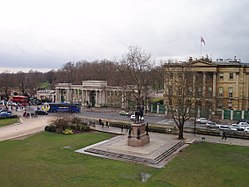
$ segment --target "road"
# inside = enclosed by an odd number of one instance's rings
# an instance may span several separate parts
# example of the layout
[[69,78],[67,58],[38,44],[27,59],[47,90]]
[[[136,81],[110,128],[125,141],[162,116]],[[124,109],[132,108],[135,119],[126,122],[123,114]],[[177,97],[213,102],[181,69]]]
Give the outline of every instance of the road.
[[[117,111],[111,111],[107,112],[103,110],[97,110],[97,111],[93,109],[94,110],[82,110],[80,114],[78,114],[76,115],[87,117],[97,118],[104,119],[110,119],[126,121],[130,121],[130,116],[124,116],[120,115]],[[174,119],[166,119],[165,116],[161,115],[151,114],[149,113],[144,115],[145,122],[151,124],[170,125],[174,126],[175,124],[176,123],[172,120]],[[186,121],[185,123],[185,127],[192,127],[193,129],[193,121]],[[198,127],[201,125],[197,124]]]

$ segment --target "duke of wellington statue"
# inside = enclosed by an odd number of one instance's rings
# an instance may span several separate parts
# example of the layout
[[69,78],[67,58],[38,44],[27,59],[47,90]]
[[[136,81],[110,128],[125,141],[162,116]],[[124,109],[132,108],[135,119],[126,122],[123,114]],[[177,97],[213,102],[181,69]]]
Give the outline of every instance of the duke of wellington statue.
[[128,136],[128,146],[136,147],[140,147],[145,145],[146,144],[150,142],[150,138],[148,132],[148,122],[146,126],[143,120],[142,121],[143,114],[143,110],[139,107],[137,111],[135,113],[135,122],[131,124],[131,128],[129,129]]

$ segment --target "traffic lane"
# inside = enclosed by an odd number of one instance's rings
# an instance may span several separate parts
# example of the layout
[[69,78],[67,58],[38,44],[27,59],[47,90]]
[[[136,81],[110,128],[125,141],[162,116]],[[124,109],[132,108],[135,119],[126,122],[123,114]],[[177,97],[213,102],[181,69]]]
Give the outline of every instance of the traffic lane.
[[[110,119],[126,121],[130,121],[130,116],[124,116],[117,113],[104,112],[88,111],[82,111],[79,115],[87,117],[90,117],[102,119]],[[146,114],[145,113],[144,118],[146,123],[156,123],[165,119],[165,117],[161,116],[150,116]]]
[[[126,121],[130,121],[130,116],[125,116],[121,115],[118,113],[111,112],[107,112],[89,111],[84,110],[79,114],[82,116],[95,118],[104,119],[110,119]],[[163,116],[153,115],[144,114],[145,123],[158,124],[163,125],[167,125],[176,126],[176,125],[173,119],[167,119]],[[187,120],[185,123],[184,127],[194,128],[194,121],[192,120]],[[203,128],[203,125],[196,123],[196,128]]]

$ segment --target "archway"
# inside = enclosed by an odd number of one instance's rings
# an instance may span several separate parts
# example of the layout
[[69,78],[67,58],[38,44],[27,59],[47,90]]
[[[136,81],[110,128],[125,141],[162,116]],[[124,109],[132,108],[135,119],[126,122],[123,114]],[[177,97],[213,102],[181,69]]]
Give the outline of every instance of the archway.
[[89,96],[90,98],[90,102],[92,107],[95,107],[96,101],[96,91],[91,91]]

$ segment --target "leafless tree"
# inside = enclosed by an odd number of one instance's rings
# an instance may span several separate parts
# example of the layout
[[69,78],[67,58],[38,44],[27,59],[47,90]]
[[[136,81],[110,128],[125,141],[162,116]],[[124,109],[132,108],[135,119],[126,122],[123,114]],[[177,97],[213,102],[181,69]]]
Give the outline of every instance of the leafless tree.
[[165,104],[168,112],[175,122],[179,130],[178,138],[183,140],[183,131],[185,122],[190,118],[197,115],[196,110],[197,105],[199,96],[198,89],[196,89],[195,85],[199,85],[197,84],[198,79],[194,79],[196,72],[192,71],[191,67],[184,63],[176,63],[168,62],[164,64],[165,76],[165,85],[164,83],[165,91]]
[[8,100],[11,92],[11,90],[10,90],[13,86],[13,77],[12,73],[11,73],[8,71],[4,71],[0,76],[0,86],[1,90],[3,93],[5,98]]
[[154,63],[152,59],[151,55],[145,52],[140,48],[136,46],[134,47],[130,47],[129,50],[128,54],[125,56],[120,60],[119,71],[121,74],[123,81],[123,85],[131,85],[127,88],[132,91],[131,92],[131,98],[130,98],[136,105],[137,106],[145,105],[145,99],[147,98],[149,90],[149,79],[148,75]]

